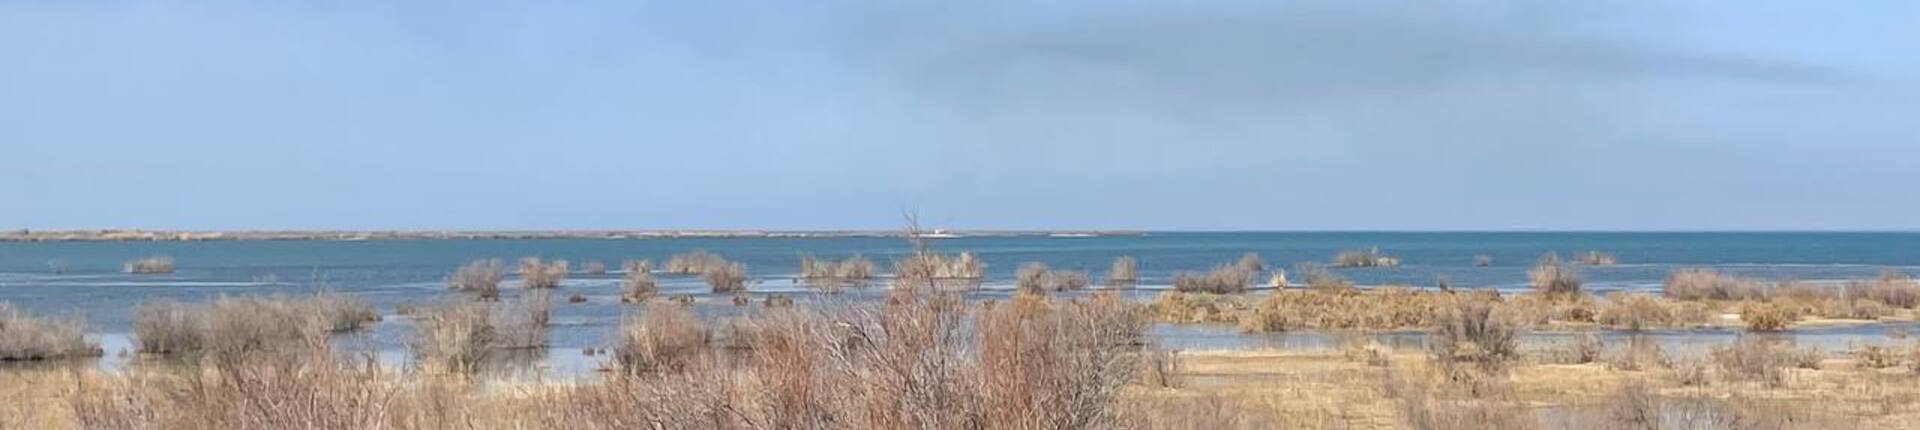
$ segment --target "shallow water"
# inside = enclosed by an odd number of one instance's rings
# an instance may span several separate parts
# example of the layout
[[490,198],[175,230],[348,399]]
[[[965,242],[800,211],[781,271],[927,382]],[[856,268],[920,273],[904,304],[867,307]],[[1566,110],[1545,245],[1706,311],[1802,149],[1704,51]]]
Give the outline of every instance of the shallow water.
[[[202,242],[0,242],[0,300],[38,313],[85,316],[110,350],[103,363],[114,362],[113,345],[125,345],[130,309],[154,296],[196,301],[234,294],[299,294],[325,289],[360,295],[377,305],[388,318],[358,340],[393,361],[404,361],[404,343],[412,323],[393,312],[397,304],[429,302],[444,293],[443,278],[461,263],[485,257],[511,261],[523,256],[568,259],[577,269],[594,260],[616,269],[625,258],[646,258],[660,264],[674,254],[702,248],[746,264],[756,294],[782,293],[806,302],[867,301],[881,293],[862,290],[825,299],[792,281],[800,253],[835,259],[858,253],[876,261],[885,273],[888,260],[910,252],[903,240],[891,238],[688,238],[631,240],[216,241]],[[1710,267],[1747,277],[1825,281],[1872,277],[1886,270],[1920,273],[1920,233],[1155,233],[1138,236],[1088,237],[989,237],[934,240],[942,252],[973,251],[988,265],[988,280],[976,298],[1004,297],[1010,289],[1013,271],[1023,262],[1038,260],[1056,268],[1085,270],[1097,281],[1115,256],[1135,256],[1140,263],[1142,281],[1132,295],[1146,301],[1178,271],[1201,270],[1234,260],[1243,252],[1258,252],[1270,265],[1289,269],[1303,262],[1323,263],[1340,250],[1375,247],[1404,261],[1396,268],[1337,269],[1339,273],[1364,285],[1394,284],[1429,285],[1442,275],[1460,288],[1524,289],[1525,272],[1544,251],[1572,254],[1595,249],[1617,255],[1621,265],[1582,268],[1590,291],[1655,290],[1669,271],[1683,267]],[[553,347],[526,366],[536,372],[579,373],[597,366],[601,357],[582,357],[581,348],[606,345],[609,334],[634,307],[618,303],[619,272],[602,275],[572,274],[555,293]],[[1322,348],[1332,344],[1328,334],[1243,335],[1222,327],[1158,327],[1153,331],[1158,342],[1180,349],[1255,348]],[[660,275],[664,295],[691,294],[701,299],[700,312],[712,317],[740,312],[693,277]],[[1796,336],[1825,347],[1885,339],[1885,326],[1796,330]],[[174,257],[177,272],[165,275],[120,274],[122,262],[155,254]],[[1732,330],[1654,334],[1677,344],[1723,342],[1740,334]],[[1385,333],[1382,342],[1418,344],[1424,336],[1417,333]],[[1494,258],[1491,267],[1474,267],[1476,254]],[[566,295],[584,293],[588,303],[566,304]]]

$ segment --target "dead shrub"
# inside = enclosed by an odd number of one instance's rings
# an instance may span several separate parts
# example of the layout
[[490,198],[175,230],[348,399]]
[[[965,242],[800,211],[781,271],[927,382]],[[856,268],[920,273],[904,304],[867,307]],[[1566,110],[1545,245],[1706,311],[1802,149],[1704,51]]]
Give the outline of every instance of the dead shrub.
[[589,275],[603,275],[607,273],[607,269],[605,264],[599,261],[588,261],[583,267],[582,272]]
[[419,308],[415,317],[416,332],[409,346],[416,361],[428,369],[460,373],[468,373],[478,370],[479,366],[490,356],[505,334],[496,324],[499,319],[494,304],[448,301]]
[[505,271],[502,263],[499,259],[474,260],[460,267],[447,279],[447,286],[454,291],[477,293],[482,299],[488,300],[497,299],[499,295],[499,284],[505,279]]
[[1302,263],[1296,269],[1303,279],[1307,290],[1321,292],[1341,293],[1358,291],[1352,282],[1337,274],[1320,266],[1310,263]]
[[1852,352],[1856,362],[1862,367],[1872,369],[1880,369],[1901,366],[1904,362],[1906,352],[1897,350],[1886,346],[1870,344],[1862,344],[1855,347]]
[[1184,293],[1176,291],[1167,291],[1159,294],[1149,306],[1152,315],[1159,321],[1173,323],[1233,323],[1240,319],[1239,314],[1252,308],[1244,296],[1201,293]]
[[1653,328],[1678,327],[1701,325],[1706,323],[1713,317],[1704,306],[1690,303],[1677,303],[1646,295],[1623,293],[1615,293],[1610,295],[1595,317],[1596,322],[1610,328],[1631,331],[1642,331]]
[[1166,388],[1180,388],[1184,386],[1183,367],[1179,351],[1156,348],[1149,348],[1141,351],[1143,384],[1151,387]]
[[664,270],[669,273],[678,274],[700,274],[726,266],[729,262],[720,255],[711,253],[703,249],[696,249],[686,253],[678,254],[671,256],[664,265]]
[[1549,252],[1541,257],[1533,269],[1528,272],[1529,282],[1535,291],[1545,296],[1560,299],[1581,296],[1583,283],[1576,269],[1561,262],[1557,254]]
[[1723,275],[1714,270],[1701,268],[1687,268],[1671,272],[1664,282],[1663,293],[1666,297],[1681,300],[1768,300],[1773,294],[1772,288],[1758,281]]
[[1118,287],[1134,285],[1139,280],[1137,260],[1130,256],[1123,256],[1115,258],[1108,273],[1106,283],[1110,286]]
[[1474,255],[1473,262],[1474,266],[1479,267],[1490,267],[1494,261],[1493,257],[1488,255]]
[[1784,330],[1798,320],[1800,312],[1793,307],[1777,303],[1745,303],[1740,310],[1740,319],[1747,324],[1747,330],[1757,332],[1775,332]]
[[85,339],[86,323],[78,318],[53,318],[36,316],[16,308],[9,302],[0,302],[0,361],[26,361],[98,356],[103,352],[99,347]]
[[853,286],[872,278],[874,270],[873,263],[864,257],[855,255],[841,261],[815,259],[812,255],[802,255],[800,259],[799,271],[799,279],[806,284],[824,292],[833,293],[846,286]]
[[324,291],[306,298],[295,305],[311,306],[314,311],[319,313],[329,331],[340,332],[359,330],[374,322],[381,321],[381,316],[375,308],[365,300],[357,296]]
[[1497,368],[1517,356],[1516,339],[1521,326],[1510,313],[1489,300],[1461,299],[1442,310],[1432,340],[1434,357],[1443,363],[1473,363],[1485,368]]
[[209,327],[205,307],[187,304],[163,298],[144,302],[136,306],[132,321],[132,340],[139,353],[164,354],[198,351],[203,348]]
[[1579,263],[1590,266],[1612,266],[1617,264],[1618,260],[1613,254],[1596,251],[1589,251],[1580,255],[1578,259]]
[[740,293],[746,290],[746,266],[740,263],[734,262],[710,268],[706,271],[701,273],[701,277],[709,286],[713,293],[719,294],[724,293]]
[[618,368],[629,374],[668,372],[681,372],[694,365],[706,351],[710,336],[703,323],[687,307],[671,304],[657,304],[649,306],[644,314],[636,320],[631,320],[621,327],[613,355]]
[[1629,371],[1639,371],[1673,366],[1673,362],[1666,356],[1664,349],[1658,341],[1649,337],[1637,335],[1630,337],[1626,347],[1617,350],[1607,358],[1607,367],[1614,370]]
[[653,268],[652,260],[644,259],[627,259],[622,262],[621,269],[625,273],[640,272],[651,272]]
[[1879,302],[1894,307],[1904,309],[1913,309],[1916,305],[1920,305],[1920,282],[1916,282],[1904,273],[1895,271],[1885,271],[1879,278],[1869,281],[1855,281],[1847,283],[1844,288],[1847,297],[1856,297]]
[[543,261],[536,257],[527,257],[520,260],[518,273],[522,279],[522,286],[531,289],[545,289],[556,288],[567,276],[569,272],[569,263],[564,260]]
[[1805,364],[1808,354],[1795,350],[1787,342],[1751,336],[1745,336],[1730,345],[1713,347],[1709,352],[1709,358],[1724,377],[1730,380],[1759,381],[1774,387],[1783,386],[1786,382],[1785,369]]
[[641,270],[627,270],[623,276],[621,286],[622,290],[621,301],[625,303],[644,303],[651,299],[659,294],[659,287],[649,271]]
[[1248,271],[1243,265],[1223,265],[1203,274],[1188,272],[1177,273],[1172,280],[1174,290],[1182,292],[1192,292],[1222,294],[1233,294],[1245,292],[1249,285],[1253,271]]

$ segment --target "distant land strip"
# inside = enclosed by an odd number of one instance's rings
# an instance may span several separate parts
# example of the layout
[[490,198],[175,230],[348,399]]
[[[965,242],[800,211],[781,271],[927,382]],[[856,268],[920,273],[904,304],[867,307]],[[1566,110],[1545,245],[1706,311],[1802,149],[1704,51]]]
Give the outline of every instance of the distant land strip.
[[[300,240],[349,241],[388,240],[520,240],[543,239],[590,239],[623,240],[695,238],[903,238],[908,234],[899,230],[589,230],[513,231],[380,231],[308,230],[208,231],[114,229],[82,230],[38,230],[16,229],[0,231],[0,242],[107,241],[231,241]],[[1143,231],[1109,230],[931,230],[920,235],[926,238],[994,237],[1083,237],[1144,235]]]

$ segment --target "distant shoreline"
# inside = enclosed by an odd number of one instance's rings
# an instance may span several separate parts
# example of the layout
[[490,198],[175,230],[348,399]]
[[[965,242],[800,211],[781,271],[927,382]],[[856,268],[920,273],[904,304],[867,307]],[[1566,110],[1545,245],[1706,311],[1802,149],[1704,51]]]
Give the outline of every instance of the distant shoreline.
[[[272,231],[104,230],[13,230],[0,232],[0,242],[147,241],[363,241],[386,240],[525,240],[558,239],[633,240],[691,238],[905,238],[907,233],[897,230],[589,230],[565,231],[318,231],[277,230]],[[1145,231],[1109,230],[935,230],[920,235],[925,238],[1002,237],[1096,237],[1145,235]]]

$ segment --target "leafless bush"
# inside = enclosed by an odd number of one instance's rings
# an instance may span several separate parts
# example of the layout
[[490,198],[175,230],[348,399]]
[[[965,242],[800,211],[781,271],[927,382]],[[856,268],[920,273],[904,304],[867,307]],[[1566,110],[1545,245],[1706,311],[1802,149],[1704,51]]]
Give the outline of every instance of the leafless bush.
[[1712,316],[1706,307],[1697,303],[1683,303],[1666,301],[1646,295],[1625,293],[1615,293],[1610,295],[1598,312],[1595,321],[1610,328],[1631,331],[1641,331],[1654,328],[1687,326],[1706,324]]
[[640,270],[627,270],[623,276],[621,301],[625,303],[644,303],[659,294],[659,288],[655,280],[648,271]]
[[1849,282],[1845,288],[1848,297],[1858,297],[1880,302],[1890,306],[1905,309],[1913,309],[1916,305],[1920,305],[1920,282],[1916,282],[1904,273],[1893,271],[1886,271],[1878,278],[1871,281],[1859,281]]
[[1108,273],[1107,284],[1111,286],[1130,286],[1139,281],[1137,260],[1130,256],[1123,256],[1115,258]]
[[653,268],[652,260],[644,259],[630,259],[622,261],[621,270],[628,273],[637,272],[651,272]]
[[1184,386],[1183,369],[1179,351],[1156,348],[1150,348],[1140,351],[1141,355],[1143,382],[1147,386],[1163,388],[1180,388]]
[[374,322],[380,321],[381,316],[375,308],[365,300],[355,296],[323,291],[300,301],[296,306],[309,306],[322,317],[328,330],[334,332],[359,330]]
[[174,272],[175,263],[171,257],[159,256],[151,256],[128,261],[123,266],[124,272],[132,274],[165,274]]
[[668,372],[681,372],[692,366],[706,351],[710,336],[706,328],[696,316],[684,306],[672,304],[656,304],[649,306],[644,314],[636,320],[631,320],[622,326],[617,343],[613,351],[615,362],[621,370],[629,374]]
[[1491,266],[1494,260],[1492,256],[1486,255],[1475,255],[1474,258],[1474,266],[1479,267],[1486,267]]
[[802,255],[800,259],[800,280],[817,289],[831,293],[844,286],[856,285],[863,281],[873,277],[874,266],[871,261],[859,255],[855,255],[841,261],[815,259],[812,255]]
[[1553,253],[1547,253],[1541,257],[1534,268],[1528,272],[1530,284],[1535,291],[1547,296],[1559,298],[1571,298],[1581,294],[1583,282],[1576,269],[1562,263],[1557,255]]
[[1710,269],[1691,268],[1678,270],[1669,274],[1664,285],[1664,293],[1666,297],[1682,300],[1766,300],[1773,295],[1773,289],[1761,282],[1724,275]]
[[1770,386],[1783,386],[1786,382],[1786,374],[1784,370],[1791,367],[1800,367],[1808,362],[1807,357],[1816,355],[1794,349],[1791,345],[1783,341],[1751,336],[1741,338],[1728,346],[1716,346],[1709,351],[1710,360],[1725,378],[1732,380],[1761,381]]
[[499,284],[505,279],[505,269],[501,261],[497,259],[488,259],[472,261],[460,267],[447,280],[448,287],[456,291],[477,293],[483,299],[490,300],[499,298]]
[[1230,294],[1246,292],[1254,272],[1247,270],[1248,265],[1236,264],[1232,265],[1219,266],[1204,274],[1198,274],[1190,272],[1180,272],[1173,277],[1172,283],[1175,290],[1183,292],[1199,292],[1221,294]]
[[729,262],[720,255],[711,253],[703,249],[696,249],[686,253],[671,256],[664,266],[665,272],[677,274],[700,274],[726,266]]
[[493,338],[492,347],[506,349],[530,349],[546,347],[551,317],[551,302],[550,293],[544,289],[533,289],[524,292],[514,300],[504,304],[506,308],[490,315],[497,319],[491,323],[496,334]]
[[1496,368],[1517,356],[1516,339],[1521,325],[1510,313],[1499,307],[1492,300],[1462,299],[1445,308],[1441,314],[1432,341],[1435,357],[1445,363],[1473,363],[1489,368]]
[[522,286],[531,289],[541,289],[556,288],[567,276],[569,272],[568,262],[564,260],[555,260],[544,262],[536,257],[525,257],[520,262],[518,272],[522,279]]
[[1242,255],[1239,260],[1236,261],[1235,266],[1244,271],[1251,273],[1257,273],[1266,269],[1266,265],[1260,257],[1258,253],[1248,252]]
[[0,302],[0,361],[40,360],[101,355],[101,349],[85,339],[85,322],[77,318],[52,318],[36,316],[15,308],[8,302]]
[[1664,349],[1657,340],[1644,336],[1637,335],[1630,338],[1626,346],[1617,350],[1607,358],[1607,367],[1614,370],[1633,371],[1638,371],[1656,368],[1669,367],[1674,364],[1666,355]]
[[494,305],[487,303],[480,303],[448,301],[420,308],[416,313],[416,332],[410,345],[415,360],[429,369],[462,373],[475,371],[501,341],[504,333],[495,325],[498,319]]
[[746,277],[746,266],[740,263],[733,262],[710,268],[701,274],[702,279],[709,285],[713,293],[736,293],[745,291]]
[[1332,261],[1334,267],[1350,268],[1367,267],[1394,267],[1399,265],[1399,259],[1382,254],[1377,247],[1363,250],[1351,250],[1343,251],[1335,255]]
[[209,324],[204,306],[191,305],[168,299],[158,299],[144,302],[136,307],[132,320],[132,340],[137,350],[143,353],[162,354],[196,351],[203,349]]
[[286,366],[309,360],[318,351],[327,351],[327,337],[331,330],[330,322],[316,308],[282,297],[239,296],[218,298],[209,306],[208,331],[203,340],[203,351],[219,369],[237,369],[251,362],[264,361]]
[[1352,282],[1337,274],[1321,266],[1311,263],[1302,263],[1295,269],[1303,279],[1307,290],[1321,292],[1335,292],[1342,293],[1358,291]]
[[1800,312],[1793,307],[1778,303],[1745,303],[1740,310],[1740,319],[1746,323],[1749,331],[1762,332],[1772,332],[1784,330],[1798,320]]
[[1901,366],[1905,359],[1906,352],[1897,350],[1891,347],[1871,344],[1862,344],[1855,347],[1852,352],[1857,363],[1862,367],[1873,369],[1880,369]]
[[591,275],[603,275],[607,273],[607,269],[605,264],[599,261],[588,261],[583,268],[583,273]]
[[1175,291],[1167,291],[1159,294],[1148,307],[1157,321],[1176,323],[1228,323],[1237,322],[1240,318],[1238,314],[1250,310],[1253,306],[1247,300],[1246,296],[1238,295],[1225,295],[1202,293],[1186,293]]

